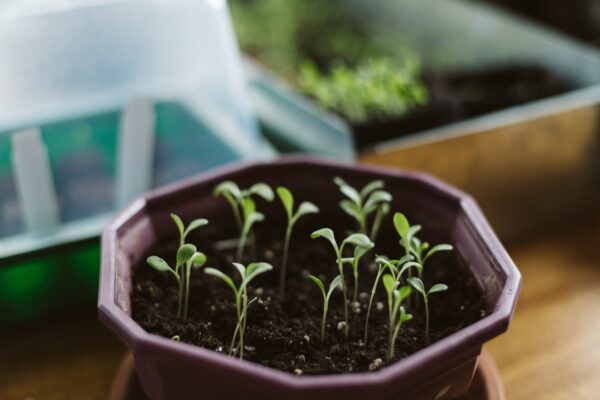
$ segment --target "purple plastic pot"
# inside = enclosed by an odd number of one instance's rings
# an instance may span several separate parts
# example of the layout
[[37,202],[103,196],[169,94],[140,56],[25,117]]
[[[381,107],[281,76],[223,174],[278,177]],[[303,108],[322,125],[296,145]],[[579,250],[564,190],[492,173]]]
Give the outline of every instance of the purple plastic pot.
[[[154,400],[237,400],[241,397],[253,400],[387,400],[450,399],[463,394],[468,389],[483,343],[506,331],[515,306],[521,279],[520,274],[493,232],[474,201],[467,195],[429,176],[420,173],[332,163],[303,157],[292,157],[269,163],[247,164],[204,175],[158,190],[127,207],[105,230],[102,241],[102,263],[99,302],[99,318],[125,342],[134,354],[137,373],[148,396]],[[324,217],[338,217],[340,193],[332,181],[333,176],[340,176],[358,187],[375,178],[385,180],[387,189],[394,195],[393,209],[402,210],[410,219],[423,225],[425,230],[453,243],[460,261],[473,275],[481,288],[490,311],[485,318],[430,346],[388,367],[376,372],[321,376],[297,376],[226,356],[209,350],[169,340],[146,332],[130,316],[131,268],[139,262],[157,241],[177,235],[168,213],[175,212],[186,220],[201,216],[213,221],[232,221],[227,203],[211,194],[215,184],[227,179],[234,180],[243,188],[260,180],[272,185],[286,185],[300,198],[309,198],[318,204]],[[283,218],[283,213],[269,207],[282,207],[275,201],[264,210],[268,220]]]

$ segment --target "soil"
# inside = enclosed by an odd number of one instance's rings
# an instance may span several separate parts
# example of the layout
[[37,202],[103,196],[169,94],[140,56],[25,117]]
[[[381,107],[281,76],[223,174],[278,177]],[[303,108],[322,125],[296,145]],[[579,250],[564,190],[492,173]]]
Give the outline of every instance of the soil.
[[500,67],[469,72],[423,76],[423,80],[430,94],[430,101],[426,105],[416,108],[404,117],[352,126],[357,148],[363,149],[380,142],[445,125],[506,108],[563,93],[575,87],[562,77],[541,67],[529,65],[510,67]]
[[530,0],[526,1],[518,0],[486,0],[489,2],[499,4],[533,19],[537,20],[576,37],[593,43],[600,46],[600,2],[597,0],[580,0],[576,1],[554,0]]
[[[334,293],[331,300],[325,342],[320,342],[319,336],[322,313],[322,295],[314,283],[306,277],[310,273],[319,276],[328,283],[337,273],[333,250],[326,240],[310,240],[308,229],[302,230],[300,222],[293,236],[288,267],[287,294],[283,300],[278,295],[278,264],[281,257],[283,230],[261,227],[256,229],[258,251],[254,260],[268,261],[274,265],[274,270],[256,279],[249,288],[249,295],[259,298],[249,309],[246,339],[245,359],[273,368],[298,374],[311,375],[369,371],[385,366],[388,329],[384,290],[381,285],[371,314],[368,343],[364,345],[362,341],[368,297],[375,274],[364,264],[359,277],[359,305],[351,314],[349,339],[345,339],[337,324],[343,320],[343,305],[341,291]],[[146,331],[170,338],[177,336],[182,341],[227,354],[236,322],[232,290],[219,280],[200,272],[192,272],[188,321],[183,322],[176,319],[177,287],[172,275],[155,271],[143,263],[133,267],[132,316]],[[432,256],[424,275],[426,286],[443,281],[451,288],[446,292],[437,294],[430,300],[431,316],[431,331],[429,341],[425,337],[422,304],[414,300],[408,308],[415,318],[403,326],[397,342],[395,360],[403,358],[471,324],[485,316],[489,310],[473,278],[455,252]],[[234,237],[234,232],[224,230],[222,226],[209,225],[199,233],[190,235],[189,242],[200,244],[199,249],[208,255],[208,266],[220,269],[236,279],[231,263],[234,259],[232,250],[215,250],[215,240]],[[402,252],[394,235],[380,235],[388,240],[379,240],[375,249],[378,254],[397,255]],[[178,239],[174,238],[154,247],[152,253],[168,260],[174,258]],[[349,291],[353,288],[350,267],[346,271]],[[334,232],[344,232],[348,227],[339,226]]]

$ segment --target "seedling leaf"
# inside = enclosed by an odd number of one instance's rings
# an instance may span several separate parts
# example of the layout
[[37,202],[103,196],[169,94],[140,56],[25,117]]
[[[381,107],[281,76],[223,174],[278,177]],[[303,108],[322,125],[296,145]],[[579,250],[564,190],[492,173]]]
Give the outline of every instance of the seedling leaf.
[[293,223],[294,223],[301,217],[305,215],[313,213],[317,213],[319,212],[319,208],[315,205],[312,203],[308,202],[304,202],[302,203],[301,203],[294,217],[293,218]]
[[282,203],[287,214],[288,218],[292,219],[294,200],[292,193],[286,188],[281,186],[276,188],[276,192]]
[[448,290],[448,286],[444,284],[436,284],[430,288],[428,292],[428,294],[436,293],[438,292],[442,292]]
[[391,296],[396,287],[397,283],[394,278],[391,275],[387,274],[385,275],[384,275],[382,279],[384,287],[389,297],[390,296]]
[[206,274],[214,276],[221,279],[237,294],[238,290],[231,278],[219,270],[212,268],[208,267],[210,268],[205,268],[204,271]]
[[193,257],[192,264],[196,269],[200,268],[206,264],[207,258],[205,254],[201,252],[197,252]]
[[206,219],[200,218],[202,219],[197,219],[193,220],[185,230],[183,234],[184,239],[189,233],[198,228],[204,226],[208,224],[208,220]]
[[393,218],[394,226],[399,235],[403,238],[407,237],[410,226],[408,221],[404,215],[402,213],[396,212]]
[[184,224],[180,217],[173,213],[171,213],[170,216],[171,218],[175,223],[178,229],[180,236],[180,237],[184,237]]
[[383,181],[381,180],[376,180],[369,183],[365,186],[363,188],[360,193],[360,195],[362,199],[366,199],[369,195],[370,194],[376,190],[382,189],[385,185]]
[[178,266],[182,265],[188,261],[193,257],[197,250],[195,246],[191,244],[184,244],[183,246],[179,247],[176,258],[177,262],[177,266]]
[[214,195],[223,195],[228,194],[236,198],[241,198],[242,196],[241,191],[236,183],[232,181],[226,181],[217,185],[214,190]]
[[423,295],[426,295],[426,291],[423,283],[420,278],[415,277],[411,277],[409,278],[408,279],[408,283],[413,287],[420,293]]
[[157,256],[151,256],[147,258],[147,263],[154,269],[161,272],[168,271],[172,271],[172,270],[166,261],[161,258]]
[[326,298],[326,292],[325,287],[322,281],[317,277],[313,275],[309,275],[309,278],[319,287],[324,298]]
[[270,186],[264,183],[256,183],[250,187],[249,191],[251,194],[255,194],[270,202],[274,199],[274,194]]

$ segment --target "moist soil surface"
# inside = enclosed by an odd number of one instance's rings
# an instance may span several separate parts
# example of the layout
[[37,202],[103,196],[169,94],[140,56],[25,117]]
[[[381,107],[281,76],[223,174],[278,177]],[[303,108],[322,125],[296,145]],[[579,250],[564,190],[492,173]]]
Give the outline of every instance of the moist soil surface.
[[[262,365],[297,374],[309,375],[357,372],[374,370],[385,366],[388,339],[387,308],[383,286],[380,284],[370,317],[369,336],[366,345],[362,342],[368,298],[376,272],[366,262],[361,265],[359,279],[359,305],[351,307],[349,339],[345,338],[337,323],[343,321],[342,292],[338,290],[332,295],[324,343],[319,340],[323,305],[321,292],[308,277],[308,273],[319,276],[327,285],[338,272],[332,246],[323,239],[311,240],[307,229],[302,229],[300,220],[293,234],[289,260],[286,295],[281,299],[278,288],[279,268],[282,251],[283,229],[272,229],[265,223],[256,229],[256,244],[255,257],[245,257],[244,262],[267,261],[275,268],[253,281],[249,288],[248,295],[259,299],[249,307],[244,358]],[[188,320],[184,322],[176,319],[177,299],[177,283],[171,274],[158,272],[143,263],[133,267],[132,316],[146,331],[169,338],[178,336],[181,341],[227,354],[236,323],[233,292],[223,281],[198,271],[192,271]],[[432,295],[430,300],[431,330],[429,339],[425,338],[423,306],[419,300],[406,305],[415,318],[402,326],[397,342],[395,362],[475,322],[488,314],[487,306],[473,278],[453,250],[446,254],[438,253],[429,260],[424,275],[426,286],[441,282],[449,286],[449,291]],[[207,266],[221,269],[239,282],[239,277],[232,266],[234,249],[215,249],[217,241],[234,237],[234,233],[214,224],[188,236],[188,242],[195,244],[208,258]],[[380,239],[375,248],[376,253],[399,259],[403,252],[395,235],[385,235],[386,240]],[[169,261],[175,257],[178,238],[157,244],[148,255],[158,255]],[[345,273],[350,297],[353,289],[352,268],[346,267]],[[333,227],[339,237],[348,227]],[[250,246],[245,253],[252,254]]]
[[500,67],[456,73],[430,74],[422,77],[429,93],[429,102],[422,106],[418,106],[402,117],[376,121],[352,126],[357,148],[363,149],[380,142],[445,125],[517,105],[563,93],[574,88],[573,84],[561,76],[536,65],[520,65],[522,66]]

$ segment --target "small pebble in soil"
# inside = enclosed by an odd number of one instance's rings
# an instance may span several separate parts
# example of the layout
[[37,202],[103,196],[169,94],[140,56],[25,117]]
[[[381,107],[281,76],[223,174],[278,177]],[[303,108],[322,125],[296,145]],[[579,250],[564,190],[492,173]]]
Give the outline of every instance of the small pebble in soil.
[[351,306],[352,306],[352,311],[356,314],[360,314],[361,312],[361,306],[359,302],[353,302]]
[[304,335],[303,337],[304,341],[307,341],[305,342],[310,343],[310,337],[308,335]]
[[365,292],[361,292],[358,297],[359,301],[363,303],[369,302],[368,301],[370,297],[369,294]]
[[485,317],[487,313],[486,314],[486,310],[481,309],[480,312],[480,314],[481,318]]
[[267,260],[273,260],[274,258],[274,252],[269,249],[266,249],[263,253],[264,258]]
[[223,348],[224,347],[220,346],[215,350],[218,352],[223,352]]
[[179,342],[180,341],[180,337],[178,335],[174,335],[171,339],[173,341]]
[[254,352],[256,350],[255,347],[251,346],[244,346],[244,349],[248,352]]
[[264,293],[264,289],[261,287],[259,287],[254,290],[255,295],[260,296]]
[[337,325],[337,330],[340,331],[344,329],[345,329],[346,324],[345,321],[340,321]]
[[376,358],[368,367],[369,371],[374,371],[378,369],[382,366],[383,362],[384,361],[380,358]]
[[379,311],[383,311],[384,307],[383,303],[381,302],[376,302],[376,310]]
[[294,374],[299,376],[303,374],[303,371],[300,369],[295,369],[294,372]]

